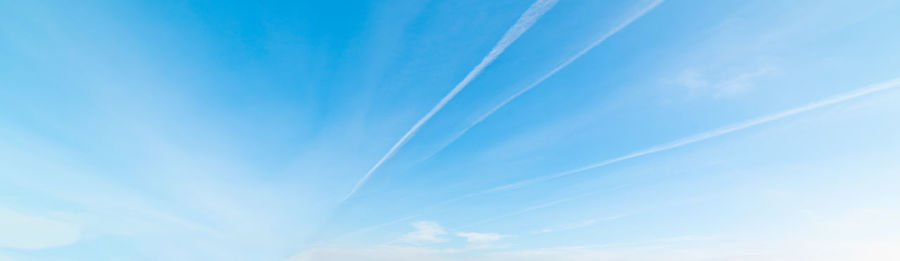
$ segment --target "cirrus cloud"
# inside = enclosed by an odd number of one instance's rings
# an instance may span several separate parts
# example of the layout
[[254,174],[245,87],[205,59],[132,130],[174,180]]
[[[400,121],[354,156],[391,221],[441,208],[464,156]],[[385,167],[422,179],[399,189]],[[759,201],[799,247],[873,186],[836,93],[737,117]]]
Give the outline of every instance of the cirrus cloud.
[[497,241],[508,236],[494,233],[484,233],[466,232],[462,232],[457,234],[457,236],[465,238],[467,242],[480,244],[492,242]]
[[0,208],[0,241],[0,248],[9,248],[31,250],[49,248],[63,246],[71,244],[77,241],[80,236],[80,227],[75,225],[44,217],[26,215],[13,210]]

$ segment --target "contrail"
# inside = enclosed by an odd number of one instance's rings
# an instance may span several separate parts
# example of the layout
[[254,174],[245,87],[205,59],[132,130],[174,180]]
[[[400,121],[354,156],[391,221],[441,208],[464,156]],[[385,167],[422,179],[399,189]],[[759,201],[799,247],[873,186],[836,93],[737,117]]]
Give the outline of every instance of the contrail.
[[[535,183],[542,182],[600,167],[626,160],[672,149],[717,137],[741,130],[788,117],[850,100],[881,91],[892,89],[900,86],[900,77],[891,80],[873,85],[851,92],[835,96],[792,109],[731,125],[700,134],[677,140],[673,142],[653,147],[612,159],[606,160],[582,167],[550,175],[527,180],[506,185],[483,191],[477,194],[483,194],[514,189]],[[545,208],[594,194],[600,191],[593,191],[584,194],[540,204],[511,213],[467,225],[465,227],[475,226],[498,221],[508,217],[514,216]]]
[[[547,181],[597,168],[619,162],[688,145],[721,136],[752,127],[828,106],[840,103],[875,93],[892,89],[900,86],[900,78],[896,78],[872,85],[850,92],[834,96],[799,107],[757,118],[676,140],[672,142],[655,146],[615,158],[609,159],[578,168],[557,173],[499,186],[477,192],[471,193],[444,201],[422,208],[419,212],[477,196],[516,189],[533,184]],[[551,206],[569,200],[557,201],[523,210],[522,213]],[[421,216],[421,214],[367,228],[366,230],[374,229],[401,221]],[[495,221],[492,219],[467,226],[476,225]]]
[[400,147],[402,147],[419,129],[423,125],[449,102],[490,64],[510,45],[531,27],[535,22],[555,5],[558,0],[537,0],[523,13],[513,26],[509,28],[498,42],[482,60],[447,94],[424,116],[411,127],[389,150],[376,164],[372,166],[362,178],[357,183],[341,202],[345,201],[354,195],[357,191],[384,162],[392,157]]
[[537,86],[587,53],[591,50],[605,41],[662,3],[665,0],[655,0],[647,6],[637,11],[615,27],[600,37],[585,48],[563,62],[556,67],[527,86],[521,89],[498,104],[483,114],[437,150],[432,155],[436,154],[451,144],[458,139],[472,128],[480,123],[513,100]]
[[549,175],[526,180],[497,187],[477,193],[482,194],[509,190],[574,174],[626,160],[676,148],[717,137],[741,130],[795,115],[857,98],[874,93],[895,88],[900,85],[900,78],[896,78],[885,82],[879,83],[851,92],[834,96],[796,108],[742,122],[677,140],[669,143],[656,146],[615,158],[602,161],[586,166]]

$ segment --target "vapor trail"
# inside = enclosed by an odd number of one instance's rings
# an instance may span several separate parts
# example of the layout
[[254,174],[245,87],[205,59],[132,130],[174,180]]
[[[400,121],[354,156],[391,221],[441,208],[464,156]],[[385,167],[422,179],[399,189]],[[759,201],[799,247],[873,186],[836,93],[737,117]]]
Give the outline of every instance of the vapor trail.
[[[717,137],[741,130],[806,112],[858,98],[878,92],[889,90],[900,86],[900,78],[893,79],[850,92],[834,96],[799,107],[757,118],[676,140],[672,142],[655,146],[615,158],[609,159],[578,168],[557,173],[499,186],[493,188],[467,194],[447,200],[422,208],[418,212],[443,206],[451,203],[478,196],[504,191],[516,189],[533,184],[547,181],[593,169],[634,158],[677,148]],[[547,207],[582,197],[583,195],[572,198],[555,201],[522,210],[522,211],[468,225],[466,227],[492,222],[499,219]],[[421,213],[375,226],[370,227],[356,232],[368,231],[421,216]]]
[[[677,140],[673,142],[653,147],[619,157],[602,161],[582,167],[554,174],[497,187],[461,197],[466,198],[475,194],[479,195],[519,188],[528,185],[550,180],[604,166],[629,159],[677,148],[745,129],[824,107],[858,98],[870,94],[895,88],[900,86],[900,77],[891,80],[873,85],[847,93],[835,96],[792,109],[731,125],[696,135]],[[464,227],[470,227],[498,221],[506,218],[549,207],[594,194],[601,191],[593,191],[584,194],[540,204],[511,213],[473,223]]]
[[392,157],[425,123],[439,111],[463,89],[475,78],[490,64],[510,45],[531,27],[535,22],[555,5],[558,0],[537,0],[523,13],[513,26],[509,28],[498,42],[482,60],[447,94],[424,116],[415,123],[389,150],[381,159],[377,161],[357,183],[347,195],[343,198],[341,202],[345,201],[354,195],[357,191],[384,162]]
[[638,157],[673,149],[714,138],[759,125],[817,109],[857,98],[874,93],[891,89],[900,86],[900,78],[896,78],[891,80],[879,83],[847,93],[834,96],[799,107],[753,119],[684,138],[668,143],[652,147],[615,158],[609,159],[578,168],[540,177],[530,179],[501,186],[479,192],[476,194],[483,194],[514,189],[532,184],[546,181],[570,175]]
[[604,34],[585,48],[566,60],[550,71],[543,75],[535,81],[518,91],[487,111],[452,138],[434,153],[435,154],[439,152],[459,138],[472,128],[480,123],[513,100],[537,86],[587,53],[591,50],[605,41],[662,3],[665,0],[655,0],[645,7],[639,10],[630,16],[621,23]]

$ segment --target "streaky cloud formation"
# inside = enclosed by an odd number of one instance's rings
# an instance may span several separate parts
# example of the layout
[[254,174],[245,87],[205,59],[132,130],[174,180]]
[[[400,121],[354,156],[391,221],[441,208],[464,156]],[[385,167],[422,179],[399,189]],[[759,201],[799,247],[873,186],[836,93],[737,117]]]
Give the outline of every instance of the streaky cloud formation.
[[477,243],[482,244],[500,240],[507,236],[503,235],[494,233],[488,233],[466,232],[458,232],[457,236],[465,238],[467,242],[472,243]]
[[[688,145],[724,135],[798,114],[858,98],[875,93],[892,89],[900,86],[900,77],[891,80],[876,84],[851,92],[834,96],[799,107],[735,124],[684,138],[668,143],[655,146],[639,151],[574,169],[499,186],[446,200],[439,203],[427,206],[419,211],[435,208],[474,197],[505,191],[512,190],[539,183],[571,175],[623,161]],[[568,198],[553,201],[526,208],[519,211],[480,221],[459,228],[465,228],[497,221],[509,217],[545,208],[597,193],[594,191]],[[413,218],[419,215],[414,215],[366,228],[355,232],[368,231]]]
[[[542,76],[537,80],[508,97],[503,101],[495,106],[468,125],[445,143],[431,155],[436,154],[451,144],[477,125],[482,122],[501,108],[526,92],[534,88],[590,51],[652,10],[665,1],[663,0],[655,0],[648,5],[640,9],[619,24],[608,31],[585,48],[567,59],[550,71]],[[428,209],[447,204],[491,192],[490,190],[481,192],[469,194],[442,202],[424,209]],[[352,234],[370,230],[393,224],[405,220],[417,217],[418,216],[411,216],[365,228],[351,233]],[[380,160],[376,167],[380,165]]]
[[520,17],[513,26],[509,28],[498,42],[482,60],[447,94],[424,116],[417,121],[367,172],[354,186],[348,194],[342,200],[342,202],[352,197],[366,182],[371,176],[383,163],[389,159],[430,119],[439,111],[472,81],[489,65],[498,57],[503,53],[503,51],[530,28],[535,22],[555,5],[558,0],[538,0],[531,5]]
[[78,2],[5,1],[0,7],[0,261],[113,260],[504,261],[773,260],[900,260],[900,174],[900,102],[900,34],[890,32],[900,26],[900,1],[566,1],[550,0],[370,1],[135,1]]
[[442,226],[434,222],[426,221],[413,222],[412,225],[416,230],[403,236],[401,240],[405,242],[415,244],[429,243],[442,242],[447,240],[441,237],[447,233]]
[[460,131],[433,153],[436,154],[451,144],[477,125],[481,123],[500,109],[520,96],[539,85],[584,55],[646,14],[665,1],[663,0],[655,0],[628,17],[619,24],[602,35],[589,45],[564,61],[536,80],[525,87],[519,90],[496,105],[480,116],[474,121],[468,124],[464,129]]
[[58,247],[72,244],[79,240],[81,230],[79,226],[44,217],[26,215],[9,209],[0,208],[0,244],[0,248],[6,248],[32,250],[38,249]]
[[[673,149],[721,136],[752,127],[828,106],[851,100],[875,93],[892,89],[900,86],[900,77],[879,83],[847,93],[838,95],[822,100],[810,103],[806,105],[781,112],[753,119],[706,132],[684,138],[668,143],[651,147],[647,149],[631,153],[623,156],[601,161],[593,164],[557,173],[500,186],[473,194],[471,195],[491,193],[510,190],[571,175],[623,161]],[[471,197],[470,194],[465,197]]]

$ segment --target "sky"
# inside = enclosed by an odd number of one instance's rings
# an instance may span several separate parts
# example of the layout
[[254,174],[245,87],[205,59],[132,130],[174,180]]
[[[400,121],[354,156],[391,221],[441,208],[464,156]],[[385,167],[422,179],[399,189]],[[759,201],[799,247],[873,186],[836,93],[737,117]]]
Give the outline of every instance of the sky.
[[437,1],[278,1],[136,0],[36,1],[0,0],[0,260],[250,260],[317,261],[784,260],[900,260],[900,107],[900,1],[710,1],[680,0],[596,1],[583,0]]

